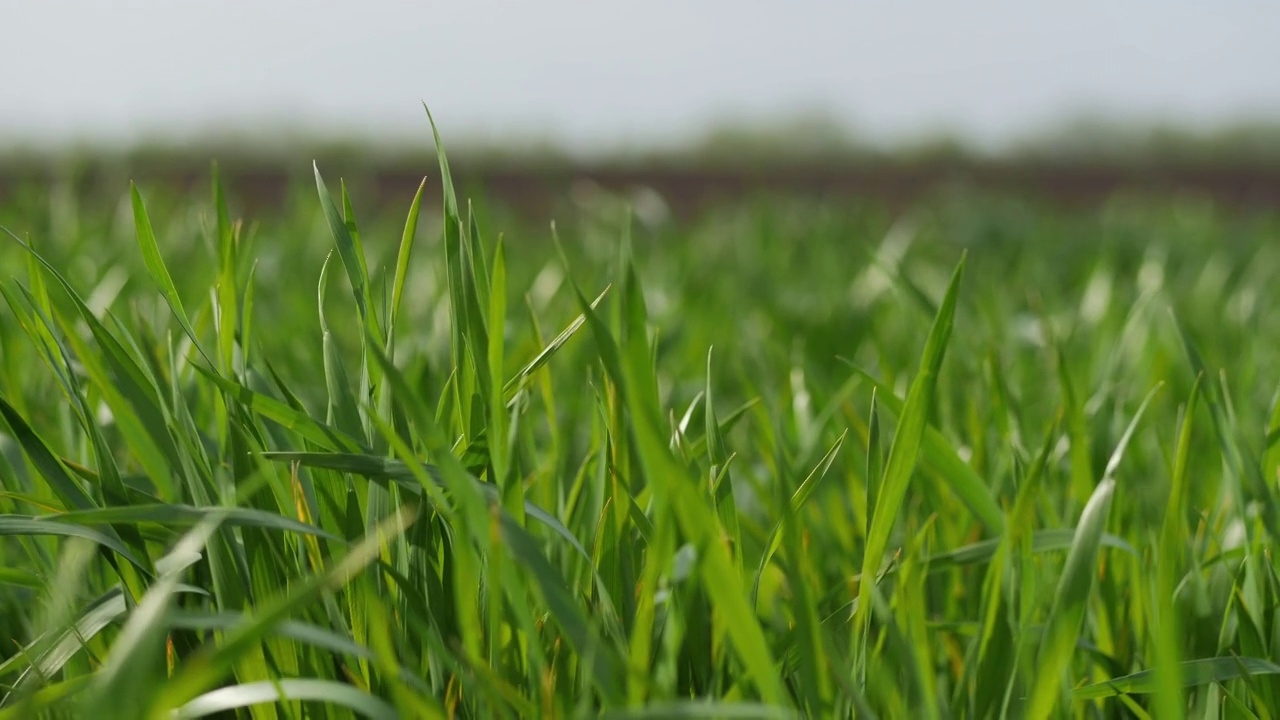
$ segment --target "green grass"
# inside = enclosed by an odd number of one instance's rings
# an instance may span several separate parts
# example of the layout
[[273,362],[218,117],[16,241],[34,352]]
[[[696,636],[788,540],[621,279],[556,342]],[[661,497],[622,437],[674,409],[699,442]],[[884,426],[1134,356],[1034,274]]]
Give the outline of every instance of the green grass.
[[55,717],[883,717],[1272,717],[1280,702],[1280,585],[1276,558],[1280,359],[1280,216],[1225,212],[1192,198],[1116,198],[1101,209],[1070,211],[950,191],[897,218],[874,206],[763,198],[675,224],[643,223],[603,197],[543,225],[455,197],[443,152],[438,169],[399,216],[356,217],[360,192],[322,174],[276,214],[240,220],[213,174],[209,197],[182,197],[142,183],[109,207],[54,191],[17,194],[1,206],[0,292],[0,718]]

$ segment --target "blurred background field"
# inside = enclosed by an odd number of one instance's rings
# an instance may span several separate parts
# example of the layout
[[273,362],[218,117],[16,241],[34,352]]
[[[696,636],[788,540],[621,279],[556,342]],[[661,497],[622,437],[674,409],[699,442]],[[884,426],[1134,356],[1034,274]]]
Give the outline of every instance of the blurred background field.
[[[137,0],[121,4],[64,8],[55,2],[16,6],[6,17],[13,55],[30,61],[5,75],[0,113],[0,198],[53,177],[99,192],[117,192],[123,178],[179,190],[206,177],[209,158],[220,159],[232,196],[254,207],[273,207],[292,179],[309,177],[311,159],[352,183],[370,202],[391,201],[433,167],[433,150],[417,102],[434,106],[464,192],[548,216],[576,187],[652,193],[680,214],[767,190],[838,200],[873,199],[898,209],[954,185],[1077,205],[1097,203],[1118,191],[1200,194],[1238,207],[1280,203],[1280,90],[1274,80],[1280,12],[1267,2],[1239,2],[1208,11],[1196,2],[1022,4],[985,0],[958,8],[944,2],[773,5],[769,3],[614,3],[598,7],[562,0],[531,6],[482,1],[432,12],[413,3],[386,0],[309,14],[291,2],[228,2],[206,7]],[[59,23],[65,10],[79,21]]]

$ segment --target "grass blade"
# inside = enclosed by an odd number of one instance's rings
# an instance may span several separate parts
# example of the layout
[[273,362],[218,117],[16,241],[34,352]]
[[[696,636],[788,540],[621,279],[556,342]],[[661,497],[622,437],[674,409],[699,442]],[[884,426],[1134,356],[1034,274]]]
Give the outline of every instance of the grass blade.
[[945,349],[951,333],[959,285],[964,266],[963,257],[952,277],[938,315],[935,319],[926,342],[919,372],[912,385],[898,423],[890,449],[873,514],[862,565],[862,578],[859,589],[858,625],[865,628],[870,619],[870,593],[915,469],[921,443],[925,435],[926,423]]
[[324,703],[328,706],[346,707],[371,720],[395,720],[400,717],[393,706],[378,698],[345,683],[316,679],[287,678],[278,680],[247,683],[220,688],[197,697],[176,710],[174,718],[199,718],[266,703],[297,701],[311,701]]
[[1101,542],[1108,519],[1116,487],[1115,473],[1139,421],[1158,388],[1147,395],[1109,460],[1103,479],[1094,490],[1081,515],[1063,573],[1059,581],[1036,663],[1037,668],[1030,699],[1030,716],[1047,718],[1063,695],[1064,680],[1078,642],[1087,606],[1093,591]]
[[141,195],[136,185],[131,183],[131,198],[137,239],[147,270],[165,298],[175,317],[186,334],[210,366],[214,364],[200,346],[199,339],[182,304],[180,296],[164,262],[147,212]]
[[[1179,665],[1179,674],[1182,678],[1182,687],[1189,688],[1212,683],[1221,683],[1257,676],[1271,676],[1280,675],[1280,666],[1268,660],[1248,657],[1218,657],[1185,661]],[[1150,694],[1160,690],[1162,683],[1155,670],[1145,670],[1125,676],[1083,686],[1074,690],[1073,694],[1076,699],[1094,699],[1126,694]]]

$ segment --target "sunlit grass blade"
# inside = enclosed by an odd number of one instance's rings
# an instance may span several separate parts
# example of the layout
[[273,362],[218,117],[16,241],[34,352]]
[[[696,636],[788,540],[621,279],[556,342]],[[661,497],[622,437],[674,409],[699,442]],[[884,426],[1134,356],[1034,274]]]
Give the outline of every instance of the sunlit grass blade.
[[[47,296],[33,296],[30,291],[23,294],[31,314],[26,313],[19,301],[4,288],[0,288],[10,306],[18,316],[32,341],[40,349],[42,357],[57,378],[68,401],[74,409],[83,432],[87,435],[98,467],[97,479],[106,502],[125,502],[126,492],[113,454],[89,406],[82,382],[73,368],[67,348],[55,335],[54,323],[49,315],[51,304]],[[121,537],[137,549],[142,547],[141,539],[126,531]],[[35,291],[43,293],[45,288],[41,284]]]
[[873,387],[870,405],[867,438],[867,454],[864,499],[865,497],[863,537],[869,536],[873,511],[876,505],[880,485],[884,476],[884,458],[879,417],[877,410],[877,389]]
[[131,183],[131,199],[137,240],[147,269],[185,333],[210,366],[215,366],[201,347],[198,336],[183,306],[180,296],[161,255],[155,234],[141,195],[136,185]]
[[221,374],[230,377],[235,373],[235,353],[239,321],[238,284],[238,226],[232,224],[218,165],[214,162],[212,169],[213,200],[215,215],[215,228],[219,261],[217,281],[215,289],[218,309],[217,340]]
[[[74,522],[64,522],[54,519],[61,516],[48,516],[44,518],[33,516],[0,515],[0,536],[40,536],[77,537],[89,540],[112,551],[142,571],[149,572],[148,564],[133,554],[123,542],[117,537]],[[87,512],[98,512],[91,510]]]
[[461,216],[445,149],[433,117],[424,102],[424,106],[431,128],[441,175],[444,211],[443,249],[448,288],[453,367],[458,376],[454,386],[458,419],[463,431],[472,437],[478,434],[478,419],[472,413],[473,399],[487,390],[489,373],[481,371],[480,364],[484,359],[474,348],[484,349],[488,347],[488,331],[485,320],[477,284],[477,277],[484,277],[483,271],[474,264],[473,242],[478,242],[478,238],[471,238]]
[[[940,572],[958,566],[980,564],[990,561],[997,552],[1001,539],[990,539],[967,545],[948,551],[929,556],[930,572]],[[1054,528],[1041,530],[1028,531],[1030,542],[1030,552],[1036,554],[1071,549],[1077,530],[1070,528]],[[1139,551],[1120,536],[1104,532],[1099,539],[1100,546],[1121,551],[1135,558],[1139,557]]]
[[[548,363],[553,356],[579,331],[586,321],[586,316],[580,314],[560,333],[548,343],[536,356],[511,378],[506,383],[503,389],[504,395],[510,398],[522,385],[531,376]],[[607,286],[590,305],[594,310],[609,291],[611,286]]]
[[212,515],[220,517],[223,525],[234,527],[250,527],[314,535],[331,541],[342,542],[340,538],[323,529],[296,519],[254,508],[214,508],[175,504],[139,504],[125,506],[60,513],[48,516],[38,521],[43,523],[94,524],[151,523],[168,526],[193,526]]
[[1155,702],[1162,718],[1179,718],[1185,716],[1186,704],[1183,693],[1182,660],[1183,637],[1181,627],[1183,620],[1177,612],[1175,601],[1176,586],[1184,571],[1188,531],[1185,520],[1190,491],[1188,466],[1192,445],[1192,430],[1202,378],[1198,375],[1184,408],[1172,472],[1170,493],[1161,532],[1157,561],[1155,591],[1155,640],[1157,648],[1155,674],[1159,690]]
[[[791,496],[790,505],[786,512],[788,516],[797,515],[827,473],[837,457],[847,435],[847,430],[839,436],[833,445]],[[781,545],[784,519],[777,522],[771,532],[754,577],[752,596],[753,602],[758,600],[761,579],[767,566]]]
[[[1045,431],[1040,450],[1026,470],[1021,472],[1021,462],[1014,466],[1017,488],[1014,506],[1009,514],[1009,531],[991,545],[993,552],[983,579],[979,639],[973,651],[974,661],[965,669],[966,683],[971,690],[969,700],[975,716],[985,717],[993,715],[999,707],[1004,715],[1016,696],[1021,704],[1024,682],[1019,669],[1026,665],[1023,659],[1030,651],[1022,640],[1032,636],[1026,624],[1028,609],[1033,602],[1026,592],[1026,573],[1036,549],[1036,539],[1050,532],[1034,530],[1036,501],[1042,490],[1046,469],[1059,427],[1054,423]],[[930,569],[947,567],[947,562],[935,558],[930,560]],[[1063,539],[1064,547],[1070,547],[1075,532],[1067,531]],[[963,553],[967,548],[961,548],[952,553]]]
[[331,707],[346,707],[371,720],[394,720],[400,717],[393,706],[378,698],[348,684],[316,679],[287,678],[278,680],[247,683],[220,688],[197,697],[176,710],[174,718],[199,718],[266,703],[301,701],[321,702]]
[[865,628],[870,617],[870,594],[913,476],[927,425],[927,414],[931,405],[944,354],[951,332],[960,281],[964,266],[963,258],[955,270],[938,314],[927,338],[919,370],[903,407],[889,452],[875,507],[872,511],[871,526],[867,539],[859,587],[858,625]]
[[720,623],[765,702],[777,705],[783,704],[784,691],[775,672],[773,658],[744,590],[741,577],[736,571],[728,549],[722,541],[715,513],[687,481],[687,474],[676,465],[662,437],[659,420],[653,407],[644,402],[649,398],[638,398],[631,383],[631,374],[625,374],[616,342],[608,328],[575,284],[574,288],[580,310],[585,315],[600,354],[601,361],[621,388],[632,419],[632,431],[636,440],[639,458],[647,478],[661,483],[683,531],[695,539],[704,554],[700,563],[702,581],[708,595],[723,615]]
[[350,282],[359,317],[367,330],[374,338],[381,338],[383,334],[374,312],[374,306],[364,250],[357,233],[352,233],[342,215],[334,203],[317,165],[313,164],[316,185],[324,215]]
[[[348,637],[329,629],[298,621],[287,620],[278,624],[272,631],[272,635],[284,638],[338,655],[348,655],[364,659],[372,659],[376,656],[373,650],[357,643]],[[228,612],[214,613],[197,613],[175,610],[168,614],[168,623],[172,628],[190,630],[224,630],[233,628],[252,620],[241,613]],[[428,686],[407,668],[397,667],[396,672],[402,676],[405,682],[422,692],[429,692]]]
[[111,716],[142,717],[150,695],[159,688],[147,680],[156,673],[167,627],[165,619],[172,597],[177,591],[182,572],[200,558],[202,550],[219,526],[220,517],[213,515],[201,521],[178,542],[168,556],[174,560],[155,585],[150,588],[130,614],[119,636],[113,643],[104,668],[95,681],[95,692]]
[[[305,466],[336,470],[375,479],[382,478],[394,480],[407,490],[415,490],[419,487],[413,470],[404,461],[369,455],[334,453],[285,452],[263,452],[263,458],[280,462],[296,462]],[[566,541],[583,557],[589,559],[589,554],[578,539],[561,521],[548,511],[530,501],[523,501],[523,511],[549,528]],[[474,478],[469,478],[471,484],[481,493],[500,502],[500,492],[496,486],[480,482]],[[420,463],[419,467],[431,477],[433,482],[443,487],[448,487],[440,469],[427,463]]]
[[80,510],[92,509],[98,506],[75,480],[45,442],[41,439],[14,407],[4,399],[0,397],[0,413],[27,455],[66,508]]
[[[8,684],[15,690],[0,699],[0,706],[13,706],[16,698],[29,699],[28,688],[38,679],[55,677],[74,656],[85,650],[86,645],[102,632],[125,616],[129,609],[129,605],[119,587],[115,587],[87,604],[67,626],[49,632],[36,638],[20,651],[0,665],[0,677],[20,670],[17,679]],[[176,593],[208,594],[203,591],[188,585],[178,584]]]
[[246,617],[244,622],[228,630],[218,645],[205,648],[186,662],[169,683],[159,689],[152,708],[156,710],[167,710],[186,704],[219,682],[238,660],[290,614],[323,594],[343,587],[376,558],[384,544],[404,531],[416,518],[415,511],[406,508],[373,529],[340,559],[324,571],[300,580],[275,598],[260,602],[254,615]]
[[1260,502],[1264,527],[1273,539],[1280,538],[1280,505],[1261,474],[1260,464],[1254,460],[1246,460],[1252,453],[1238,433],[1238,425],[1231,420],[1228,408],[1230,399],[1225,390],[1222,376],[1208,368],[1198,347],[1187,328],[1173,315],[1174,324],[1182,341],[1184,351],[1196,375],[1205,378],[1202,384],[1202,394],[1211,419],[1215,435],[1230,473],[1228,488],[1232,489],[1238,506],[1242,507],[1250,500]]
[[[733,482],[729,466],[731,460],[715,409],[712,353],[709,349],[707,359],[706,387],[703,392],[704,402],[705,435],[707,440],[707,454],[710,465],[709,472],[709,483],[716,509],[725,532],[731,538],[741,537],[741,529],[738,518],[738,511],[733,489]],[[736,558],[741,565],[741,553],[740,549],[734,553]],[[628,276],[634,278],[633,269]],[[631,285],[636,281],[632,280],[627,285]]]
[[[1179,674],[1182,679],[1182,687],[1191,688],[1213,683],[1224,683],[1234,680],[1257,676],[1271,676],[1280,675],[1280,666],[1266,659],[1246,657],[1215,657],[1182,662],[1179,667]],[[1110,697],[1122,694],[1149,694],[1161,691],[1163,685],[1155,670],[1145,670],[1125,676],[1083,686],[1074,690],[1073,694],[1076,699],[1090,699]]]
[[511,453],[510,449],[511,419],[502,393],[505,356],[506,301],[507,283],[505,250],[500,238],[494,256],[488,312],[490,330],[485,364],[489,379],[487,385],[487,431],[490,463],[494,474],[493,482],[501,489],[504,507],[518,522],[523,523],[523,488],[511,478]]
[[343,361],[337,347],[337,342],[330,330],[324,308],[330,255],[323,264],[318,285],[317,309],[318,308],[325,382],[328,393],[328,411],[325,422],[355,438],[362,435],[360,414]]
[[300,436],[326,449],[350,452],[360,450],[359,442],[342,431],[324,424],[278,400],[252,390],[233,381],[222,378],[198,366],[193,366],[197,370],[247,409],[295,432]]
[[1029,714],[1035,717],[1048,717],[1064,694],[1064,683],[1077,645],[1088,604],[1093,592],[1101,541],[1109,518],[1116,487],[1115,473],[1143,414],[1159,387],[1146,396],[1112,454],[1102,480],[1095,489],[1081,515],[1062,575],[1059,580],[1037,658],[1035,678],[1029,702]]
[[1078,397],[1071,375],[1070,365],[1062,348],[1057,345],[1055,357],[1061,391],[1063,396],[1063,410],[1069,446],[1071,481],[1072,492],[1075,497],[1082,498],[1089,494],[1094,486],[1094,478],[1090,445],[1091,441],[1088,431],[1084,402]]
[[[954,447],[934,428],[927,426],[921,444],[921,458],[925,466],[939,475],[993,534],[1000,534],[1005,527],[1004,515],[989,486],[973,469],[958,456]],[[854,366],[855,371],[873,385],[877,393],[877,401],[901,420],[904,403],[886,386],[869,373]]]
[[[416,238],[422,198],[426,185],[426,178],[423,178],[411,203],[402,234],[395,267],[392,288],[391,301],[387,322],[389,347],[393,340],[396,323],[399,313],[403,292],[408,276],[409,267]],[[390,354],[390,348],[386,351]]]
[[802,716],[791,710],[763,704],[691,701],[655,703],[641,708],[607,711],[602,717],[607,720],[781,720],[793,720]]
[[[69,332],[63,322],[64,338],[91,380],[106,397],[117,416],[123,431],[130,436],[131,446],[149,472],[156,478],[163,478],[171,468],[179,465],[180,452],[168,430],[167,406],[152,371],[125,348],[130,344],[123,328],[118,328],[119,337],[108,330],[93,313],[69,281],[49,260],[12,234],[8,233],[23,249],[59,283],[96,340],[101,356],[90,351],[78,332]],[[47,298],[35,301],[42,306],[46,319],[49,305]],[[12,306],[17,307],[9,290],[3,287],[4,295]],[[40,277],[33,271],[33,279]]]

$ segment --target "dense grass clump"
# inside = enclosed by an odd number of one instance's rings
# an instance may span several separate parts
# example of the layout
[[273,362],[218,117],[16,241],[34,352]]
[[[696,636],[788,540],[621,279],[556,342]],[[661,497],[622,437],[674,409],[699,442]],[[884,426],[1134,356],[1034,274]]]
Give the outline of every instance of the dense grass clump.
[[0,208],[9,233],[0,255],[0,717],[962,717],[1269,717],[1280,704],[1280,589],[1276,564],[1280,356],[1280,223],[1274,215],[1223,212],[1193,199],[1120,199],[1089,213],[950,193],[896,219],[873,208],[771,200],[725,208],[691,223],[639,222],[601,197],[549,228],[510,219],[499,236],[456,199],[442,153],[443,204],[420,212],[421,188],[406,218],[358,223],[348,191],[315,175],[319,201],[248,222],[235,219],[215,175],[210,201],[133,188],[120,207],[98,208],[62,194]]

